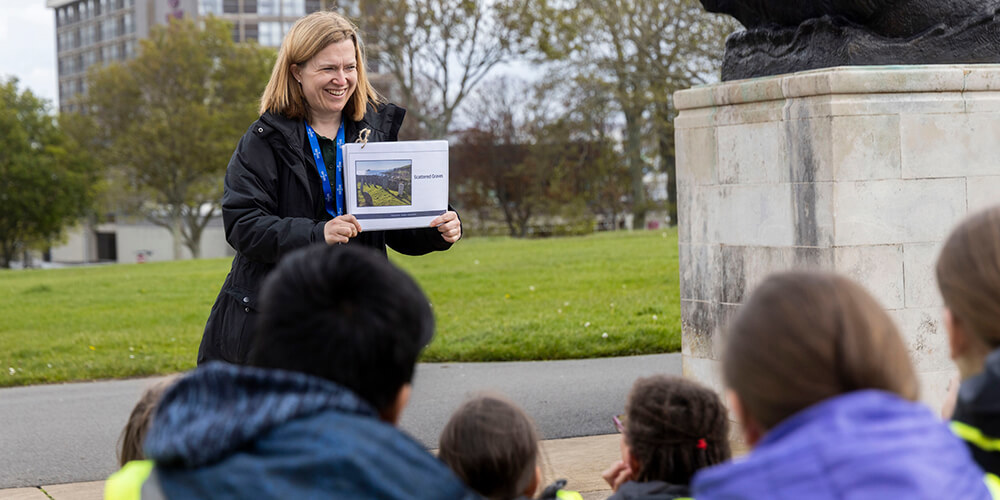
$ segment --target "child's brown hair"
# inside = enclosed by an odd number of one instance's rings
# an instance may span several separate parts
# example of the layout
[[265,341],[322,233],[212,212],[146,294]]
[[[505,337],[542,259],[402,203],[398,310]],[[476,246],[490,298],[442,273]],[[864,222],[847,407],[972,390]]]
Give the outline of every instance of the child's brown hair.
[[640,470],[634,472],[636,481],[643,482],[657,480],[679,485],[688,485],[697,470],[723,462],[730,457],[728,416],[725,408],[715,392],[683,378],[658,375],[639,379],[632,386],[626,406],[626,419],[624,423],[624,437],[631,454],[639,464]]
[[488,499],[513,499],[523,494],[534,479],[539,454],[538,435],[533,423],[526,413],[515,404],[501,397],[493,395],[482,395],[465,402],[453,414],[443,430],[439,440],[439,458],[447,464],[465,484]]
[[157,406],[163,394],[172,384],[174,380],[164,380],[146,389],[134,407],[124,428],[119,438],[118,460],[121,467],[130,461],[145,459],[142,446]]
[[957,320],[961,321],[966,330],[992,349],[1000,348],[1000,204],[970,216],[955,228],[944,244],[936,266],[937,281],[945,304]]
[[736,393],[745,411],[767,431],[790,416],[825,399],[857,390],[876,389],[894,393],[911,401],[918,398],[918,383],[904,343],[894,323],[879,303],[859,285],[848,279],[832,273],[810,272],[786,272],[770,276],[751,295],[730,326],[723,362],[723,372],[726,385]]

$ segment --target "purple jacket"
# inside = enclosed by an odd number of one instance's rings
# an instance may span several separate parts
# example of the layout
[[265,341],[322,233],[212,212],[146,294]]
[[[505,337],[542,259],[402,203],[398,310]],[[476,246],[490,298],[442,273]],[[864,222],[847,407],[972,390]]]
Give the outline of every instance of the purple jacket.
[[883,391],[865,390],[850,393],[826,400],[792,416],[768,432],[748,456],[698,472],[693,481],[693,496],[699,500],[728,499],[889,499],[894,498],[987,500],[991,498],[984,481],[984,473],[972,460],[968,450],[928,408]]

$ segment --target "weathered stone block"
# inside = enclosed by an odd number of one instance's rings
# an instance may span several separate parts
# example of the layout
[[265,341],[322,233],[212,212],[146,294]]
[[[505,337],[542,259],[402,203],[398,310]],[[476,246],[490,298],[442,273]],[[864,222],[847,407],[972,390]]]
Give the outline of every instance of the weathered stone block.
[[835,230],[837,244],[846,246],[875,245],[938,241],[944,238],[951,227],[966,214],[965,179],[935,179],[931,180],[891,180],[837,183],[834,194],[836,211]]
[[833,153],[829,142],[815,140],[816,137],[828,137],[832,132],[832,121],[829,117],[808,119],[790,118],[784,121],[784,142],[789,150],[787,168],[789,172],[788,179],[794,183],[808,183],[820,181],[831,181],[835,178],[832,160]]
[[[979,211],[995,205],[1000,204],[1000,174],[995,176],[969,177],[967,181],[968,210],[970,213]],[[1000,165],[997,170],[1000,171]]]
[[776,183],[787,182],[789,178],[785,134],[779,122],[761,123],[718,127],[718,183],[723,184],[739,184]]
[[714,128],[677,129],[676,148],[677,176],[678,185],[693,184],[717,184],[716,132]]
[[837,247],[834,251],[835,257],[834,269],[863,285],[886,309],[900,309],[905,307],[904,293],[905,287],[902,245],[884,245],[876,246]]
[[900,144],[900,128],[898,115],[874,115],[870,116],[842,116],[833,118],[830,141],[837,181],[879,180],[884,179],[899,179],[901,175]]
[[752,185],[732,185],[722,186],[718,193],[717,205],[712,206],[714,231],[708,232],[715,242],[731,245],[790,246],[793,242],[793,220],[790,184],[754,184]]
[[715,358],[715,349],[714,344],[718,338],[718,304],[710,302],[681,299],[682,328],[685,333],[682,337],[682,355],[699,358]]
[[792,209],[794,225],[793,238],[793,244],[798,247],[829,247],[835,244],[835,201],[834,193],[836,186],[833,182],[792,183],[793,205]]
[[680,283],[681,299],[718,302],[721,293],[720,289],[724,282],[720,277],[722,265],[721,251],[719,245],[679,244]]
[[943,318],[942,308],[937,307],[930,308],[914,308],[890,311],[896,322],[904,341],[907,345],[915,369],[919,372],[954,370],[954,365],[950,359],[947,333],[942,322]]
[[929,178],[994,175],[1000,172],[1000,121],[1000,114],[992,113],[974,114],[926,115],[902,115],[901,120],[901,138],[902,172],[904,178],[924,179]]
[[943,303],[937,284],[935,273],[936,262],[943,242],[936,243],[908,244],[903,246],[906,290],[905,308],[923,308],[940,307]]

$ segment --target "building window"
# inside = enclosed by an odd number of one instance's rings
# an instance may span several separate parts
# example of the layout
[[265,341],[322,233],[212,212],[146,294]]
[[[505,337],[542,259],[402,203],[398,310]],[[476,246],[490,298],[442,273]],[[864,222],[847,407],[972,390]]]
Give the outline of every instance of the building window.
[[249,13],[253,14],[257,13],[257,0],[243,0],[243,13]]
[[106,40],[110,40],[114,38],[118,35],[117,29],[117,24],[116,19],[112,18],[107,18],[101,22],[101,39]]
[[226,14],[239,14],[239,0],[223,0],[223,12]]
[[279,15],[279,4],[280,0],[258,0],[257,4],[258,10],[258,14],[264,16]]
[[322,9],[321,0],[305,0],[305,8],[307,14],[319,11]]
[[259,35],[258,40],[261,45],[275,47],[280,45],[282,33],[281,24],[277,22],[261,22],[259,25]]
[[201,0],[199,3],[199,16],[214,15],[218,15],[223,13],[222,0]]
[[258,23],[245,23],[244,27],[245,41],[250,40],[258,40]]
[[282,15],[287,16],[300,17],[306,15],[305,0],[281,0],[282,4]]
[[239,23],[234,23],[232,29],[232,39],[236,42],[241,42],[243,41],[240,35],[240,32]]

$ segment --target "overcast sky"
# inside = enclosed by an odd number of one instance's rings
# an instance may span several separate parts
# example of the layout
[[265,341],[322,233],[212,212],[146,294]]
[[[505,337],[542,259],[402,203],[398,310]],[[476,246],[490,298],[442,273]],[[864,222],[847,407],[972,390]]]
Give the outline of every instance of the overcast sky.
[[45,0],[0,0],[0,78],[6,79],[13,75],[20,80],[19,89],[30,88],[32,92],[50,101],[54,111],[57,104],[57,83],[54,11],[45,7]]

